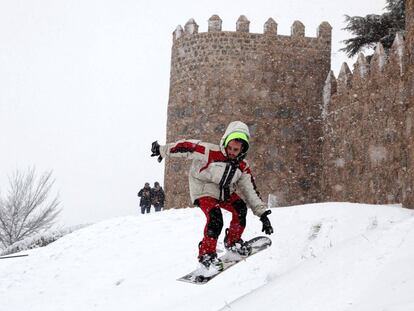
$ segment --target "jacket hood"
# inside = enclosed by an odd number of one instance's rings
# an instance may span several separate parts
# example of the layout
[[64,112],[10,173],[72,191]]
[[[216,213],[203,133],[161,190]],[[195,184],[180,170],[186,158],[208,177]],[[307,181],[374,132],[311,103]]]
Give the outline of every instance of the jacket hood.
[[[243,133],[247,135],[248,139],[250,139],[250,133],[247,125],[244,123],[240,121],[232,121],[228,126],[225,132],[220,141],[220,149],[222,153],[227,157],[224,145],[224,143],[226,139],[230,134],[235,132],[239,132]],[[246,156],[248,149],[243,152],[245,153],[240,154],[238,158],[242,159]]]

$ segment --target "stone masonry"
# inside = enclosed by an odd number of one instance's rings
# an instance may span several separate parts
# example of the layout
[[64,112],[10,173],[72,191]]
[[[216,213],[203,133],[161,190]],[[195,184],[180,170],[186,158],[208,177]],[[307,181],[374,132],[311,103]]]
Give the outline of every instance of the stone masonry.
[[364,55],[360,53],[352,73],[344,62],[337,80],[331,72],[327,77],[324,93],[324,104],[323,115],[324,123],[323,174],[321,191],[327,201],[342,201],[361,202],[377,204],[400,203],[409,208],[414,208],[413,188],[414,158],[413,139],[414,135],[413,74],[413,29],[414,25],[413,16],[414,9],[412,0],[406,2],[406,40],[401,33],[397,35],[390,51],[386,54],[381,44],[379,43],[369,63]]
[[[267,202],[269,193],[273,195],[273,204],[278,205],[298,204],[318,201],[322,199],[320,191],[321,170],[322,132],[321,120],[322,92],[325,79],[330,69],[331,27],[326,21],[320,24],[315,38],[305,37],[305,27],[299,20],[293,23],[290,36],[277,35],[277,23],[271,18],[264,24],[264,34],[249,33],[249,20],[241,15],[236,24],[236,31],[222,31],[222,20],[215,14],[208,20],[208,33],[198,33],[198,25],[191,18],[184,27],[178,26],[173,35],[167,131],[167,142],[192,138],[218,144],[228,123],[234,120],[240,120],[248,124],[252,135],[250,152],[247,159],[251,166],[263,199]],[[179,159],[166,160],[165,183],[167,207],[183,207],[191,205],[189,201],[187,173],[190,163]]]
[[406,108],[403,78],[405,72],[404,63],[404,43],[402,35],[398,34],[389,55],[386,55],[381,44],[378,44],[374,54],[369,63],[363,54],[359,54],[357,62],[352,73],[345,62],[342,67],[337,80],[332,73],[327,78],[324,97],[324,134],[322,191],[327,201],[344,201],[374,203],[396,203],[401,202],[404,177],[403,173],[406,167],[405,158],[405,139],[403,133],[403,126],[404,112]]
[[411,208],[414,208],[414,0],[406,0],[405,4],[406,8],[406,38],[405,61],[406,74],[404,81],[404,85],[406,93],[405,98],[406,99],[407,111],[403,120],[404,128],[404,138],[407,145],[407,169],[405,172],[402,200],[403,206]]
[[[218,143],[228,123],[234,120],[240,120],[248,124],[252,134],[251,149],[247,159],[251,165],[264,201],[270,200],[271,206],[283,206],[323,201],[343,201],[384,204],[389,203],[402,203],[405,207],[414,208],[414,0],[406,0],[406,33],[397,35],[392,48],[386,53],[380,43],[371,57],[359,56],[352,70],[344,63],[337,79],[330,70],[331,28],[326,21],[320,25],[315,38],[304,37],[304,25],[298,21],[293,22],[290,36],[277,35],[277,23],[271,18],[264,24],[264,34],[249,33],[249,20],[242,15],[237,22],[235,32],[222,31],[220,18],[215,15],[210,18],[207,33],[198,33],[198,26],[192,18],[184,27],[178,26],[173,35],[167,134],[167,143],[184,138],[191,138]],[[190,163],[176,159],[166,161],[165,187],[167,196],[167,208],[189,206],[187,173]]]

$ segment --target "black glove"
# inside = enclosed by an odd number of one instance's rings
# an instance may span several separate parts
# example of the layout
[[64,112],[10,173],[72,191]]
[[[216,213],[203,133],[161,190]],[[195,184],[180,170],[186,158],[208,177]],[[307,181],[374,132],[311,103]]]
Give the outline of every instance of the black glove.
[[260,222],[261,221],[263,225],[262,230],[262,232],[264,232],[269,235],[273,233],[274,231],[269,219],[268,219],[267,215],[271,214],[271,212],[272,211],[268,210],[262,214],[260,218]]
[[151,153],[152,151],[151,157],[158,156],[158,162],[161,162],[163,158],[162,157],[160,154],[160,146],[157,141],[154,141],[152,144],[151,149]]

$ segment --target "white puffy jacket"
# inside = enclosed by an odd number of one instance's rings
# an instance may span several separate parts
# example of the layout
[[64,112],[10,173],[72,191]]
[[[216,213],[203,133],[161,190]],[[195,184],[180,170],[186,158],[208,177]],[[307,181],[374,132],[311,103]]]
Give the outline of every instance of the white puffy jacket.
[[192,163],[189,174],[190,197],[193,202],[202,197],[209,196],[219,200],[226,200],[234,191],[244,199],[255,215],[260,216],[267,210],[267,206],[261,199],[257,191],[249,165],[245,160],[235,161],[231,161],[227,158],[224,146],[224,142],[227,136],[233,132],[243,132],[250,138],[250,134],[247,125],[239,121],[234,121],[229,124],[220,142],[220,145],[211,144],[197,140],[182,140],[164,145],[160,147],[160,153],[163,158],[168,157],[179,157],[191,159]]

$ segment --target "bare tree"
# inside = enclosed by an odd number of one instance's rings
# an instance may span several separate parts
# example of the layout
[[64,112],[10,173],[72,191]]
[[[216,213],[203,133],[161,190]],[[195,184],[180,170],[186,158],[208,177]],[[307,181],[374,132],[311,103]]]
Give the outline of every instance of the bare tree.
[[60,203],[57,196],[49,200],[51,193],[51,189],[55,181],[52,178],[52,171],[43,173],[39,178],[36,178],[36,173],[34,168],[30,168],[24,173],[17,171],[9,178],[9,191],[5,197],[0,197],[0,243],[5,247],[9,246],[18,241],[47,229],[51,227],[60,211],[57,207]]

